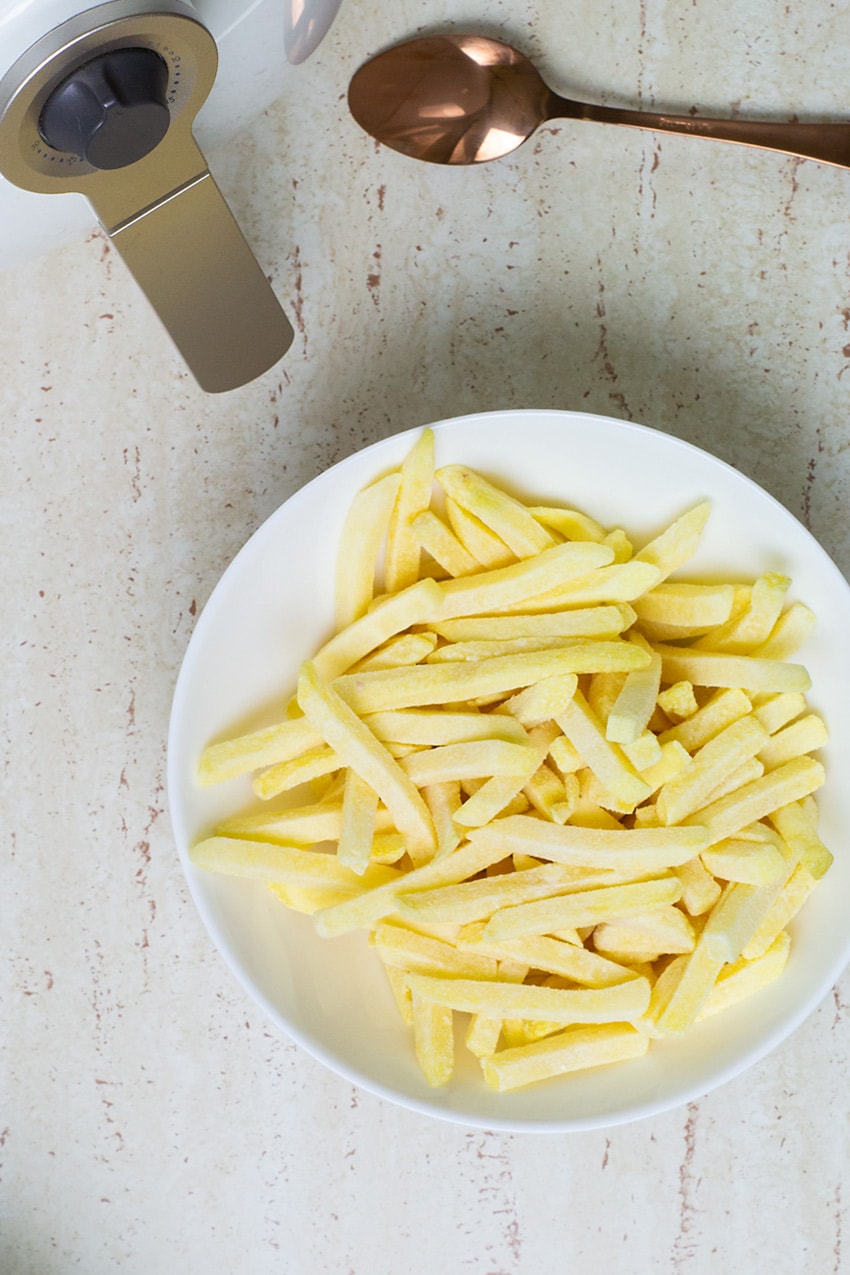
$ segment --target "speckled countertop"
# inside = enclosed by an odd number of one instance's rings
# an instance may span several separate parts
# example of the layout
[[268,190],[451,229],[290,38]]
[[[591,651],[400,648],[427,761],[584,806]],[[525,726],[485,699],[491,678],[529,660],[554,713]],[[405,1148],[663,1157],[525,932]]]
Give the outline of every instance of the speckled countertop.
[[188,897],[173,848],[164,789],[165,739],[173,685],[195,618],[229,559],[267,515],[307,479],[359,447],[404,428],[472,410],[519,406],[574,408],[642,421],[703,446],[752,476],[802,519],[846,573],[850,566],[850,172],[735,147],[567,122],[545,128],[512,159],[470,171],[434,169],[377,149],[346,116],[347,79],[367,54],[418,29],[452,25],[506,34],[535,56],[554,87],[610,101],[680,111],[836,118],[846,106],[850,13],[848,0],[751,0],[745,5],[492,0],[459,9],[451,0],[346,0],[334,31],[264,119],[213,159],[217,176],[297,328],[287,360],[244,390],[207,398],[191,382],[110,245],[98,234],[6,274],[0,289],[3,826],[0,907],[0,1269],[7,1275],[183,1272],[308,1275],[548,1275],[555,1272],[850,1272],[850,981],[845,979],[777,1053],[687,1109],[611,1130],[566,1136],[493,1134],[430,1121],[355,1090],[270,1029],[227,974]]

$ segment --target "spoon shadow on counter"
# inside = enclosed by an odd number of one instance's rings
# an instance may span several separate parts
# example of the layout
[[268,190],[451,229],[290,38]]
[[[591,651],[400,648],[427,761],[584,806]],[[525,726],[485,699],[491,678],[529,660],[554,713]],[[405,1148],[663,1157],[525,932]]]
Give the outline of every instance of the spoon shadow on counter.
[[549,88],[528,58],[506,43],[483,35],[443,34],[412,39],[381,52],[358,69],[350,83],[348,97],[350,111],[358,125],[379,142],[411,158],[444,165],[469,165],[505,157],[527,140],[541,124],[556,119],[573,119],[699,137],[784,153],[850,169],[850,124],[706,118],[657,113],[586,103],[562,97]]

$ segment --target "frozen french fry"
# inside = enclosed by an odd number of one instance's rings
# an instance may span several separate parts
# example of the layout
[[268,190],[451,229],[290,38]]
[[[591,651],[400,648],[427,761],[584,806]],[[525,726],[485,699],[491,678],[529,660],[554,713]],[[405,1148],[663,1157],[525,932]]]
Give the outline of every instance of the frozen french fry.
[[313,662],[319,676],[330,682],[390,638],[423,621],[439,606],[442,597],[440,585],[432,579],[426,578],[413,583],[403,590],[383,597],[365,614],[338,632],[314,655]]
[[480,566],[489,569],[500,568],[516,561],[516,556],[500,538],[478,518],[456,502],[451,497],[447,497],[445,503],[446,514],[452,531],[466,551],[473,557]]
[[355,770],[349,769],[346,774],[342,805],[340,831],[337,850],[337,860],[359,874],[363,873],[371,860],[375,834],[375,825],[378,803],[378,795]]
[[486,1082],[494,1089],[503,1092],[570,1073],[640,1057],[646,1053],[649,1046],[649,1039],[627,1024],[608,1024],[574,1027],[530,1044],[496,1052],[481,1059]]
[[198,781],[203,787],[297,758],[305,752],[321,745],[322,739],[311,723],[304,717],[285,720],[272,726],[208,746],[202,751],[198,766]]
[[660,878],[628,884],[596,887],[558,895],[532,902],[520,903],[501,909],[490,916],[484,934],[485,938],[495,941],[529,935],[546,935],[564,927],[594,925],[610,919],[640,913],[659,905],[676,902],[682,891],[681,882],[671,874]]
[[416,515],[411,522],[411,532],[421,547],[450,575],[454,577],[470,574],[478,570],[480,565],[462,544],[454,532],[432,510],[428,509]]
[[475,471],[465,466],[449,465],[436,470],[436,479],[450,499],[476,517],[498,535],[519,558],[529,557],[555,544],[552,536],[521,503],[489,482]]
[[602,725],[578,690],[569,703],[556,717],[558,725],[611,796],[631,809],[650,794],[649,786],[637,772],[617,745],[606,739]]
[[360,719],[338,695],[332,687],[323,682],[309,661],[301,667],[298,685],[298,702],[305,714],[344,763],[352,767],[374,790],[392,814],[397,826],[408,837],[409,852],[431,856],[436,848],[436,838],[430,813],[421,795],[407,775]]
[[696,686],[742,689],[747,692],[770,691],[807,691],[811,685],[811,679],[805,667],[799,664],[744,655],[698,651],[658,643],[654,649],[661,655],[664,680],[670,682],[686,679]]
[[698,750],[689,764],[662,786],[658,793],[656,805],[665,824],[676,824],[708,802],[725,777],[743,763],[754,757],[768,741],[769,736],[757,719],[750,715],[731,724]]
[[672,828],[630,829],[590,828],[573,825],[558,825],[533,816],[517,815],[500,819],[486,827],[473,830],[469,835],[471,844],[501,846],[505,854],[521,853],[567,865],[590,868],[626,870],[633,874],[633,879],[684,863],[708,846],[708,837],[700,826]]
[[467,703],[472,700],[493,695],[500,696],[543,679],[565,673],[585,673],[604,666],[631,669],[646,664],[646,654],[631,643],[586,641],[554,650],[493,657],[485,660],[446,666],[424,665],[359,674],[346,674],[336,680],[335,687],[338,694],[359,714],[447,703]]
[[421,434],[406,456],[400,470],[400,481],[390,515],[387,532],[384,571],[386,592],[395,593],[414,583],[418,579],[421,556],[420,545],[411,526],[418,514],[428,509],[431,501],[434,473],[434,438],[432,430],[426,429]]
[[634,621],[634,613],[628,605],[602,605],[551,612],[508,615],[490,614],[456,618],[434,623],[432,627],[442,637],[450,642],[460,642],[536,636],[543,637],[566,637],[613,638],[628,628]]
[[374,595],[377,567],[380,551],[386,536],[391,512],[400,484],[400,475],[392,472],[363,489],[354,497],[343,526],[337,558],[335,581],[335,614],[336,628],[341,629],[365,614]]
[[417,1061],[429,1085],[436,1087],[446,1084],[451,1078],[454,1067],[454,1037],[453,1014],[451,1008],[421,996],[412,987],[412,1023]]
[[783,929],[761,955],[750,958],[743,958],[721,968],[714,985],[697,1016],[697,1021],[711,1016],[749,997],[778,978],[786,967],[791,945],[790,935]]
[[650,989],[647,979],[634,976],[620,983],[605,987],[566,989],[491,980],[477,980],[412,974],[407,978],[413,994],[462,1012],[483,1013],[490,1017],[537,1019],[553,1022],[576,1023],[624,1022],[639,1017],[645,1010],[649,1001]]

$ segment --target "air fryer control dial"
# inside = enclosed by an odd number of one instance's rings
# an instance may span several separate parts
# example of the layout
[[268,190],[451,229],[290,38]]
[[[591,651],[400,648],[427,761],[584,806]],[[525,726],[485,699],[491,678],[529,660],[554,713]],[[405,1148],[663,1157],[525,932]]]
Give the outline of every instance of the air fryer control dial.
[[42,109],[39,119],[39,130],[45,142],[56,150],[77,156],[98,170],[115,170],[133,164],[151,152],[163,139],[169,128],[170,116],[167,100],[169,73],[164,59],[152,49],[143,47],[125,47],[97,56],[76,69],[53,91]]

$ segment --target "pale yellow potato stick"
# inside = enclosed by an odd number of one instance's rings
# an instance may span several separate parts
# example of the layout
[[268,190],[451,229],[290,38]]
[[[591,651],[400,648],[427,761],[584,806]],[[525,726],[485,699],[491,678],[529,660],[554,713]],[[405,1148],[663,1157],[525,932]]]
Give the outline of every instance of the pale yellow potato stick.
[[629,670],[646,664],[647,654],[633,644],[622,641],[605,642],[585,641],[556,650],[495,657],[488,660],[445,666],[423,665],[358,674],[345,674],[334,683],[336,691],[358,714],[365,715],[375,712],[440,704],[465,703],[486,696],[500,695],[534,683],[543,678],[566,673],[582,673],[604,666],[620,667]]
[[[319,678],[312,663],[307,660],[301,667],[298,683],[298,702],[304,712],[346,765],[351,766],[373,788],[390,812],[397,827],[407,837],[408,851],[413,856],[430,856],[436,851],[436,838],[430,813],[420,793],[399,765],[334,689]],[[364,676],[385,676],[379,673]]]
[[637,561],[655,566],[663,579],[679,568],[695,554],[710,513],[710,503],[704,500],[678,518],[634,556]]
[[642,914],[602,923],[594,929],[592,943],[598,953],[609,956],[612,960],[653,961],[661,954],[681,954],[691,952],[695,945],[695,930],[689,918],[675,905],[666,905]]
[[698,824],[706,829],[711,844],[736,834],[745,826],[769,815],[779,807],[801,799],[821,786],[825,777],[823,766],[808,756],[790,761],[686,818],[685,825]]
[[412,997],[408,986],[405,980],[405,973],[402,969],[384,964],[383,968],[395,1002],[403,1022],[409,1027],[413,1028],[413,1020]]
[[552,589],[610,563],[612,556],[610,548],[590,543],[564,543],[547,549],[531,558],[500,567],[445,581],[440,585],[442,597],[429,622],[435,626],[453,618],[479,615],[510,607],[521,607]]
[[437,470],[435,477],[447,496],[475,516],[499,536],[518,558],[529,557],[555,544],[553,537],[533,516],[523,504],[489,482],[474,470],[462,465],[448,465]]
[[[325,841],[338,839],[341,826],[341,799],[333,801],[316,803],[292,808],[283,811],[254,813],[231,818],[220,823],[216,829],[217,833],[248,839],[252,838],[287,844],[306,846]],[[390,817],[385,808],[380,807],[376,819],[376,830],[386,832],[390,826]]]
[[455,534],[432,510],[428,509],[420,513],[412,520],[411,529],[420,546],[450,575],[456,577],[472,573],[479,570],[480,564],[466,549]]
[[553,719],[571,700],[578,686],[578,680],[575,674],[570,673],[557,676],[544,678],[518,692],[502,703],[497,711],[499,715],[508,714],[525,727],[533,727],[543,722]]
[[697,750],[690,763],[665,783],[658,792],[657,807],[662,821],[667,825],[679,823],[688,815],[709,802],[712,793],[731,771],[756,755],[769,739],[768,733],[754,716],[750,715],[731,724]]
[[[632,560],[626,563],[614,563],[609,559],[610,565],[601,565],[589,571],[585,575],[571,579],[542,593],[514,603],[505,603],[500,609],[509,614],[521,611],[530,613],[551,612],[567,607],[601,604],[629,604],[654,586],[659,578],[659,569],[648,563]],[[608,554],[612,552],[608,546],[598,546]]]
[[594,987],[612,986],[632,976],[631,971],[590,949],[549,936],[533,936],[491,944],[470,942],[464,945],[460,935],[458,941],[463,950],[469,947],[492,956],[502,956],[525,964],[534,969],[557,975],[583,986]]
[[484,568],[495,568],[507,565],[515,561],[516,557],[504,542],[478,519],[450,498],[447,498],[445,504],[446,512],[452,530],[468,553]]
[[356,890],[393,885],[403,877],[402,873],[390,866],[372,865],[361,876],[339,863],[336,855],[265,842],[213,836],[197,843],[189,853],[194,865],[212,872],[301,886],[322,885],[352,887]]
[[290,760],[321,744],[323,739],[306,718],[298,717],[234,738],[204,747],[200,757],[198,768],[198,782],[203,786],[208,786],[228,779],[247,774],[253,770]]
[[607,718],[605,731],[607,740],[623,744],[633,744],[646,728],[655,706],[660,687],[661,667],[661,658],[647,646],[650,654],[650,664],[644,669],[635,671],[628,674]]
[[437,837],[437,849],[434,857],[436,861],[452,853],[460,844],[463,834],[456,824],[454,818],[460,808],[462,800],[459,781],[450,781],[423,787],[422,792],[432,816]]
[[328,909],[317,917],[317,930],[324,938],[341,934],[360,928],[367,928],[394,911],[397,895],[401,889],[409,891],[459,883],[483,870],[505,856],[500,847],[463,845],[440,860],[434,860],[388,881],[386,886],[381,886],[350,901]]
[[752,701],[743,690],[725,688],[714,692],[710,699],[691,716],[660,733],[658,737],[662,746],[669,742],[678,742],[689,752],[695,751],[731,723],[751,712],[753,708]]
[[401,482],[399,473],[391,473],[357,493],[353,500],[343,525],[337,557],[335,581],[335,628],[342,629],[365,613],[374,595],[376,570],[380,551],[386,536],[390,515]]
[[467,661],[478,661],[499,656],[528,652],[561,649],[566,645],[568,640],[558,636],[542,637],[533,636],[504,639],[449,643],[438,646],[427,658],[428,663],[437,664]]
[[489,1016],[538,1019],[552,1022],[575,1023],[623,1022],[640,1016],[649,1004],[650,986],[645,978],[633,977],[608,987],[565,989],[518,983],[412,974],[407,977],[413,994],[462,1012],[483,1013]]
[[472,795],[467,798],[453,816],[454,824],[460,829],[477,828],[489,823],[514,803],[517,798],[524,795],[523,789],[538,763],[538,756],[530,750],[532,754],[525,772],[512,775],[495,775],[486,780]]
[[464,1041],[466,1047],[473,1056],[483,1058],[492,1055],[497,1050],[502,1028],[502,1020],[498,1018],[490,1018],[482,1014],[477,1014],[470,1017]]
[[605,528],[594,519],[583,513],[571,509],[546,506],[529,506],[529,511],[538,521],[555,530],[569,540],[602,542],[607,534]]
[[603,543],[611,547],[614,552],[614,562],[619,563],[628,561],[632,558],[633,546],[622,528],[616,528],[605,536]]
[[721,625],[729,618],[734,598],[734,587],[730,584],[713,584],[661,582],[633,604],[638,619],[677,628],[707,628]]
[[423,746],[445,745],[480,740],[497,739],[518,744],[526,743],[528,736],[522,725],[513,718],[503,714],[435,709],[408,709],[370,714],[363,719],[379,740]]
[[729,773],[725,777],[708,795],[703,805],[712,804],[720,798],[736,791],[764,774],[765,768],[757,758],[753,757],[742,763]]
[[816,623],[815,613],[801,602],[795,602],[781,614],[767,640],[752,652],[758,657],[776,659],[787,659],[798,651],[810,635]]
[[778,731],[771,736],[759,753],[759,757],[766,769],[770,770],[790,759],[820,749],[828,742],[828,731],[821,717],[816,714],[808,714]]
[[712,954],[701,936],[690,954],[675,958],[655,983],[645,1023],[639,1025],[641,1030],[648,1029],[662,1035],[681,1035],[694,1023],[711,993],[724,963],[723,959]]
[[751,961],[765,954],[785,930],[786,926],[792,921],[817,885],[818,881],[808,870],[804,864],[800,863],[794,869],[778,896],[753,935],[742,951],[742,957]]
[[563,779],[546,763],[542,763],[535,771],[522,790],[532,806],[545,818],[560,824],[565,824],[577,803],[580,791],[578,782],[573,775],[574,782],[569,791]]
[[649,1039],[627,1024],[608,1023],[594,1026],[574,1027],[529,1044],[499,1051],[480,1060],[487,1085],[502,1092],[573,1072],[611,1064],[643,1056],[649,1048]]
[[682,884],[681,904],[690,916],[701,916],[710,911],[720,897],[721,886],[705,867],[700,856],[696,856],[682,865],[678,865],[673,869]]
[[434,432],[426,428],[409,451],[401,466],[401,479],[389,519],[384,566],[385,588],[388,593],[394,593],[415,582],[418,578],[421,555],[420,545],[412,530],[412,519],[429,507],[432,494],[434,471]]
[[761,659],[749,656],[699,651],[657,643],[655,648],[662,658],[664,681],[689,680],[693,685],[720,688],[735,688],[750,692],[765,691],[808,691],[812,680],[803,665],[787,662]]
[[512,776],[525,777],[537,761],[537,753],[527,744],[519,744],[497,739],[485,739],[471,742],[443,745],[417,751],[402,759],[400,766],[417,788],[451,780],[490,776]]
[[532,934],[548,934],[563,927],[593,925],[612,918],[643,912],[654,906],[677,901],[682,891],[681,882],[673,875],[625,885],[596,887],[537,901],[510,906],[493,913],[487,923],[485,938],[495,941]]
[[806,701],[804,695],[798,692],[786,692],[771,694],[761,694],[753,697],[753,712],[772,736],[806,711]]
[[389,640],[357,663],[354,667],[357,671],[395,667],[417,663],[426,658],[433,650],[437,643],[437,635],[425,632],[403,633]]
[[727,964],[738,960],[769,914],[795,864],[792,859],[787,865],[784,876],[766,885],[754,885],[730,883],[725,886],[719,900],[707,918],[701,938],[709,954]]
[[[598,672],[591,675],[587,682],[585,695],[588,705],[599,721],[601,727],[606,725],[608,716],[625,682],[627,674],[620,672]],[[642,649],[648,650],[646,646]],[[650,653],[650,663],[652,658]]]
[[496,977],[498,971],[497,958],[470,950],[460,950],[452,944],[415,931],[398,923],[382,922],[375,928],[375,947],[384,964],[416,972],[479,979]]
[[765,642],[772,632],[782,610],[787,592],[791,582],[788,577],[775,573],[767,573],[756,580],[753,586],[749,605],[743,614],[699,639],[693,644],[695,649],[744,654]]
[[272,881],[266,883],[269,891],[288,908],[306,915],[313,915],[318,911],[351,898],[362,892],[364,887],[322,885],[314,886],[292,885]]
[[346,774],[342,805],[340,831],[337,852],[338,861],[359,874],[363,873],[371,860],[374,839],[378,800],[377,794],[356,771],[349,769]]
[[461,924],[488,917],[499,908],[548,897],[572,889],[577,878],[581,884],[581,873],[568,866],[550,863],[518,872],[506,872],[485,878],[428,890],[400,891],[395,904],[400,914],[413,923],[419,920]]
[[729,882],[758,885],[769,884],[780,878],[784,880],[787,876],[787,863],[778,846],[770,842],[758,842],[732,838],[720,842],[702,854],[703,865],[716,878]]
[[371,862],[378,864],[396,864],[406,853],[406,845],[403,835],[397,832],[376,832],[372,841]]
[[471,844],[501,846],[505,855],[523,853],[542,859],[571,866],[633,871],[635,876],[646,875],[684,863],[708,846],[708,837],[700,827],[630,829],[619,827],[606,829],[554,824],[531,815],[515,815],[494,821],[491,825],[471,831],[469,837]]
[[664,757],[664,753],[656,735],[650,730],[645,730],[634,742],[620,745],[627,758],[643,778],[645,772],[662,761]]
[[[600,723],[582,695],[577,691],[570,702],[556,717],[556,722],[607,791],[614,799],[632,808],[650,795],[651,789],[639,775],[620,748],[607,740]],[[640,647],[635,647],[636,652],[646,656]]]
[[442,637],[451,642],[489,640],[530,636],[585,637],[614,637],[634,624],[634,613],[628,604],[616,605],[602,605],[536,614],[494,615],[479,615],[438,622],[430,626]]
[[714,986],[697,1017],[699,1021],[742,1001],[778,978],[786,966],[791,946],[791,939],[787,932],[781,931],[763,954],[751,959],[743,959],[721,968]]
[[693,716],[699,711],[699,704],[695,695],[693,685],[687,681],[679,681],[674,683],[660,692],[657,701],[657,705],[671,720],[680,722]]
[[555,738],[550,746],[549,753],[553,761],[563,775],[572,774],[583,769],[585,765],[584,760],[576,747],[562,734]]
[[340,631],[320,648],[312,659],[318,675],[326,681],[331,681],[392,637],[413,625],[426,620],[440,604],[442,595],[440,584],[427,577],[396,593],[380,598],[369,611]]
[[833,862],[833,856],[818,836],[816,820],[812,818],[801,802],[792,802],[775,809],[770,815],[770,820],[776,830],[792,851],[800,860],[810,874],[817,880],[824,876]]
[[454,1043],[453,1014],[451,1009],[431,1000],[421,997],[416,990],[411,989],[412,1001],[412,1021],[416,1058],[426,1080],[431,1087],[444,1086],[451,1078],[454,1067]]
[[343,764],[333,749],[325,745],[309,750],[293,760],[279,763],[260,772],[255,776],[252,785],[255,795],[263,799],[269,799],[281,793],[292,789],[310,780],[338,771]]

